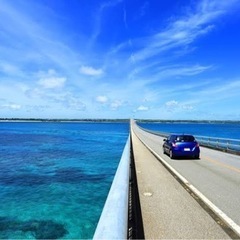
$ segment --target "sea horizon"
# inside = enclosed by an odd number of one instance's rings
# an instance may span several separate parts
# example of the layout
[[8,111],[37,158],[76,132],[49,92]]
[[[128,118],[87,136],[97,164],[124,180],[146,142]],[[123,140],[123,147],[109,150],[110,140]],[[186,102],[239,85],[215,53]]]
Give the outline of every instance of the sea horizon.
[[[0,122],[29,122],[104,122],[108,123],[115,122],[129,122],[131,118],[29,118],[22,118],[18,117],[10,118],[6,117],[8,118],[0,118]],[[132,118],[136,121],[140,123],[240,123],[240,120],[223,120],[215,119],[217,120],[209,119],[198,119],[200,120],[194,119],[174,119],[176,120],[170,119],[138,119]]]

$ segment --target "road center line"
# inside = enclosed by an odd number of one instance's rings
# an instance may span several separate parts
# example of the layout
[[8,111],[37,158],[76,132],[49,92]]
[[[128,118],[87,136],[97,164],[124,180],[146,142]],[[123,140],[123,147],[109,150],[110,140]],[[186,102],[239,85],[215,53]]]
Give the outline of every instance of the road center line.
[[218,161],[205,156],[201,158],[204,160],[208,160],[206,161],[212,162],[216,164],[229,169],[236,172],[240,173],[240,169],[234,167],[220,162]]
[[[196,188],[187,181],[189,180],[186,179],[179,173],[169,164],[157,153],[150,147],[136,134],[136,135],[139,139],[152,154],[165,166],[172,175],[176,177],[179,182],[185,186],[187,191],[190,190],[189,192],[192,196],[191,192],[196,196],[195,200],[201,205],[201,201],[203,203],[207,209],[204,208],[202,208],[206,210],[204,211],[210,212],[206,209],[211,210],[214,215],[213,217],[210,213],[213,218],[232,239],[239,239],[240,233],[240,226],[238,225],[215,205],[204,195]],[[239,171],[240,171],[239,169],[234,169]],[[231,166],[226,165],[226,166],[231,167]],[[196,199],[199,198],[199,200]]]

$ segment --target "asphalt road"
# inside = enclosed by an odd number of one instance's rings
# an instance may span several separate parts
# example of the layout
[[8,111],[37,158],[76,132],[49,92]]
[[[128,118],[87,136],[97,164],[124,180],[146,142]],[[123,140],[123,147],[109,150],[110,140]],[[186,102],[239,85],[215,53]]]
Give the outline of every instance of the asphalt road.
[[230,154],[206,148],[200,146],[201,151],[200,155],[200,159],[196,160],[190,159],[170,159],[168,155],[164,155],[162,150],[163,138],[159,136],[151,134],[142,130],[135,125],[132,126],[135,133],[140,139],[145,144],[149,146],[155,152],[166,162],[171,166],[191,184],[198,190],[238,226],[240,226],[240,156]]

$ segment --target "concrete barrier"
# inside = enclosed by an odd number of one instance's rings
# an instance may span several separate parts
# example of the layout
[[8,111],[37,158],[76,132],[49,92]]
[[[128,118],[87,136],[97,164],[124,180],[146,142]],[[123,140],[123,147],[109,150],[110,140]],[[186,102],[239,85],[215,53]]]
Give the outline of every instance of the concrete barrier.
[[100,218],[94,235],[93,239],[127,239],[128,231],[128,204],[129,192],[129,188],[130,156],[130,136],[129,136],[122,154],[122,156],[119,164],[112,184],[106,201]]

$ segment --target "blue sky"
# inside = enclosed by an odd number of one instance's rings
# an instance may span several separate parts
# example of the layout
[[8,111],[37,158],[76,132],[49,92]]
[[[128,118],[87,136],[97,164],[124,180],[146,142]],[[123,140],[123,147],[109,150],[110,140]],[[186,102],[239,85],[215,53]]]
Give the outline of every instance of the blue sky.
[[240,120],[240,45],[240,0],[192,0],[188,1],[174,0],[163,1],[159,0],[20,0],[0,0],[0,117],[67,118],[121,118],[213,120]]

